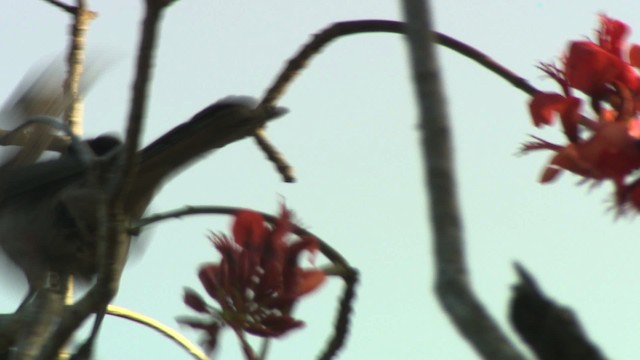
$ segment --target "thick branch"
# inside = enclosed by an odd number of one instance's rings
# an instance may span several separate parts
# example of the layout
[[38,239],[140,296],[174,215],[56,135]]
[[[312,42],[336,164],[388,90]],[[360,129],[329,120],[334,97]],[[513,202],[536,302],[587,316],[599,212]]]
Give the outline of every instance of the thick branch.
[[161,16],[165,3],[161,1],[148,0],[138,57],[136,77],[134,81],[132,103],[126,137],[124,159],[119,176],[109,179],[115,182],[106,188],[103,200],[97,207],[99,223],[96,239],[98,243],[98,275],[96,283],[83,298],[66,311],[52,337],[41,354],[40,359],[45,360],[53,358],[71,335],[90,314],[103,310],[117,291],[121,274],[127,254],[129,238],[125,226],[126,219],[123,213],[123,203],[137,169],[137,159],[136,152],[142,127],[152,64],[153,52]]
[[433,234],[436,266],[436,292],[443,307],[460,332],[485,359],[498,360],[519,360],[524,358],[503,333],[471,289],[465,260],[461,218],[458,207],[452,145],[445,97],[434,47],[435,37],[431,29],[431,18],[428,5],[421,0],[404,0],[404,16],[407,21],[407,39],[419,107],[422,151],[424,160],[425,181],[431,213],[431,229]]

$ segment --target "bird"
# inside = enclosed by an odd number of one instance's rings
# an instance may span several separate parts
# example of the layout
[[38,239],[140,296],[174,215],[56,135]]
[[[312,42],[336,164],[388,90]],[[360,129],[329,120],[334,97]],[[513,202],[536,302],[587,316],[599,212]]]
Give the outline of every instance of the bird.
[[[38,162],[0,167],[0,247],[25,275],[30,288],[23,304],[45,285],[49,272],[89,279],[97,272],[96,232],[98,221],[97,211],[99,202],[95,188],[106,183],[103,179],[112,175],[123,154],[122,142],[116,137],[105,135],[80,142],[90,152],[91,161],[87,162],[77,147],[71,146],[57,158]],[[154,196],[171,177],[214,150],[251,135],[268,121],[287,113],[286,108],[258,106],[257,100],[248,97],[235,96],[225,98],[206,107],[187,121],[177,126],[137,152],[139,167],[124,204],[124,214],[130,223],[141,218]],[[18,101],[17,104],[28,104],[28,101]],[[18,112],[30,112],[20,108]]]

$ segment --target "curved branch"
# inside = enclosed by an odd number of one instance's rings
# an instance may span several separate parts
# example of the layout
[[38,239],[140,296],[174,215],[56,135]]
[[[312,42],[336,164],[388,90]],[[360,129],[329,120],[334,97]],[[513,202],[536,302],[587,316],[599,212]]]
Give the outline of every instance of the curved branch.
[[[180,218],[184,216],[197,215],[205,215],[220,214],[233,216],[239,211],[248,211],[257,212],[254,210],[238,207],[216,206],[185,206],[184,208],[168,211],[143,218],[136,222],[130,229],[130,233],[135,234],[139,233],[143,227],[162,221],[173,218]],[[300,237],[309,236],[317,239],[320,245],[320,250],[332,263],[346,268],[350,267],[346,259],[336,250],[316,235],[305,229],[293,223],[293,227],[292,232]],[[263,212],[259,212],[267,222],[272,224],[276,223],[277,217]]]
[[[334,40],[344,36],[366,33],[375,33],[380,32],[385,33],[406,34],[407,30],[405,23],[391,20],[358,20],[354,21],[339,22],[331,25],[317,34],[292,57],[263,97],[262,104],[274,105],[314,55],[318,54],[322,48]],[[433,34],[435,42],[456,52],[476,62],[504,79],[517,88],[530,95],[541,92],[526,80],[500,64],[487,55],[475,48],[447,35],[434,31]]]
[[196,359],[201,360],[208,360],[208,358],[202,351],[179,332],[171,328],[152,318],[136,312],[132,310],[111,304],[107,308],[107,313],[110,315],[133,321],[154,330],[170,339],[187,351]]
[[[338,38],[349,35],[377,32],[402,34],[406,33],[405,23],[387,20],[360,20],[354,21],[338,22],[321,31],[313,37],[311,41],[302,47],[295,56],[291,58],[264,96],[261,105],[275,105],[293,81],[314,55],[318,54],[322,48]],[[441,33],[434,32],[435,42],[461,54],[475,61],[504,79],[514,86],[530,95],[540,92],[523,78],[498,63],[482,52],[460,41]],[[256,141],[271,162],[275,165],[285,182],[294,182],[293,169],[284,158],[269,142],[263,130],[258,130],[254,135]]]

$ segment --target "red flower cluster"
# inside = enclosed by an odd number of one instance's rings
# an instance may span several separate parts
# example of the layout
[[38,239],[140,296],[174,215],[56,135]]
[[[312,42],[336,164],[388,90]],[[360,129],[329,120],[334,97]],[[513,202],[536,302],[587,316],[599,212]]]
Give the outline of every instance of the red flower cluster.
[[259,213],[248,211],[241,211],[236,214],[233,229],[233,240],[223,235],[213,235],[211,240],[222,256],[220,263],[203,264],[199,272],[199,278],[209,296],[219,304],[221,309],[217,310],[210,306],[193,290],[186,288],[184,302],[194,310],[210,316],[207,321],[189,320],[181,320],[181,322],[198,329],[204,330],[209,336],[207,346],[212,349],[215,345],[215,339],[218,331],[223,324],[227,324],[240,335],[244,332],[263,337],[277,337],[294,328],[302,326],[302,322],[290,316],[294,304],[299,298],[319,287],[325,279],[325,273],[316,269],[304,269],[298,266],[298,257],[304,250],[314,253],[318,247],[317,239],[310,237],[304,237],[292,242],[286,240],[292,229],[289,212],[283,208],[281,215],[273,227],[269,227]]
[[[640,78],[636,70],[640,65],[640,46],[634,44],[627,48],[625,41],[630,29],[625,23],[601,15],[600,20],[601,24],[597,43],[588,40],[570,42],[568,54],[563,60],[563,70],[551,64],[542,64],[540,68],[559,83],[564,93],[537,93],[529,104],[533,122],[537,127],[553,124],[556,115],[560,118],[568,143],[564,145],[557,145],[538,138],[524,145],[522,152],[546,149],[556,153],[544,171],[541,180],[544,184],[551,181],[564,169],[593,181],[611,180],[615,186],[615,196],[617,209],[622,210],[630,205],[640,211],[640,181],[628,179],[631,174],[640,167],[640,121],[637,116],[640,109]],[[599,119],[595,122],[580,113],[583,100],[573,95],[575,89],[589,97],[591,106]]]

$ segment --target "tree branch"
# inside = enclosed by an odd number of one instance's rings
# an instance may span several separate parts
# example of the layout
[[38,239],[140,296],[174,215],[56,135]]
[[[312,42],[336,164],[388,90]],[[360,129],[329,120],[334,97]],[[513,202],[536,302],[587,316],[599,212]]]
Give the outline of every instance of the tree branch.
[[119,174],[109,179],[111,183],[102,188],[103,195],[97,205],[98,233],[96,237],[97,243],[98,274],[96,283],[83,297],[65,312],[52,337],[40,355],[40,360],[48,360],[54,358],[60,349],[71,335],[88,316],[94,312],[101,313],[117,292],[122,271],[128,251],[129,236],[126,232],[126,220],[123,210],[123,204],[136,173],[138,164],[136,153],[142,128],[152,65],[153,52],[162,12],[167,2],[156,0],[147,0],[147,7],[144,20],[133,89],[132,102],[129,118],[123,158]]
[[200,349],[181,334],[175,330],[154,319],[126,308],[125,308],[111,304],[107,308],[107,313],[110,315],[133,321],[154,330],[170,339],[187,351],[196,359],[201,360],[208,360],[208,357]]
[[462,232],[462,222],[458,207],[452,145],[445,97],[434,47],[435,37],[431,29],[431,16],[428,4],[420,0],[403,0],[403,9],[407,24],[407,39],[420,115],[421,142],[424,161],[425,181],[431,213],[430,219],[434,242],[436,269],[436,293],[441,304],[459,331],[484,359],[499,360],[520,360],[524,358],[504,334],[475,295],[470,287],[464,251],[464,242]]

